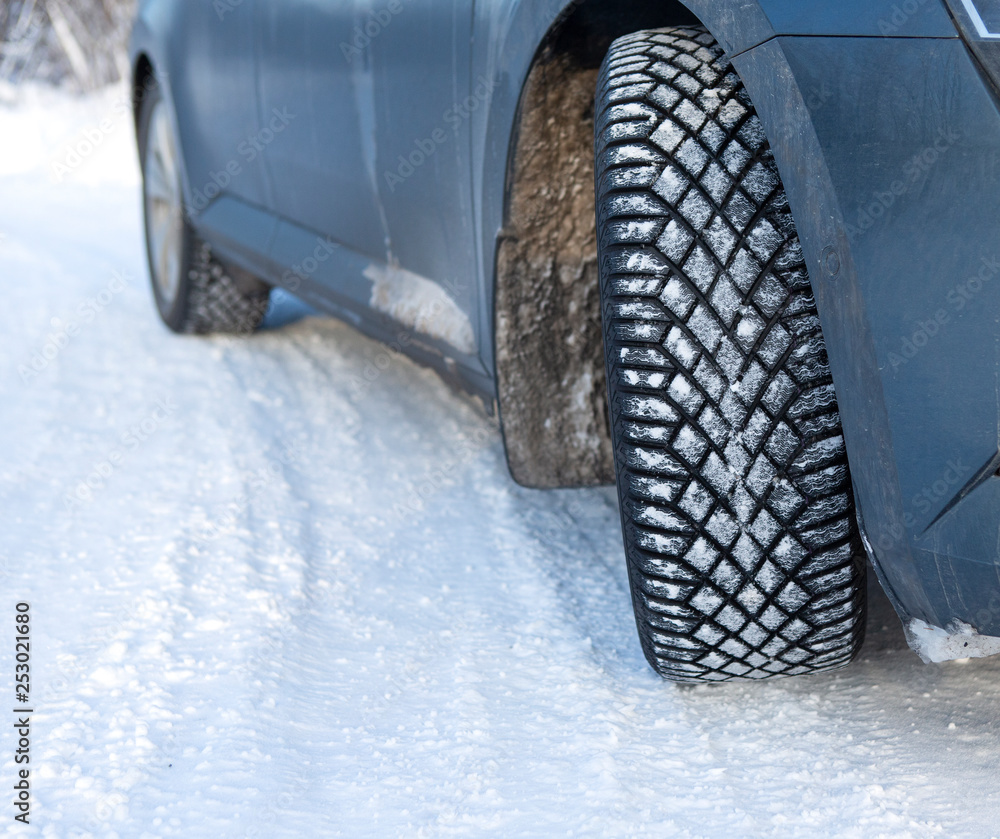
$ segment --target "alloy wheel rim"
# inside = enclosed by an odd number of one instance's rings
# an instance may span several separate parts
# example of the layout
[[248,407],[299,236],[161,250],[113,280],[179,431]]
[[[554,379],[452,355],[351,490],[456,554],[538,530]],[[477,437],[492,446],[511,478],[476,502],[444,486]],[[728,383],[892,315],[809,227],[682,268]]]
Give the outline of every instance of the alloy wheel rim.
[[183,225],[183,209],[176,146],[165,106],[161,100],[155,106],[150,119],[143,180],[146,217],[152,279],[159,296],[168,306],[173,304],[180,286],[180,274]]

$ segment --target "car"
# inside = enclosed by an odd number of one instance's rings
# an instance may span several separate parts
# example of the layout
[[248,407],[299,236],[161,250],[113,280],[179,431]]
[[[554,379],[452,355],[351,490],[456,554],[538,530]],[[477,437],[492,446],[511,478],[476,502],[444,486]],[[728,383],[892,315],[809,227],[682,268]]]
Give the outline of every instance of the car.
[[989,0],[629,0],[367,0],[353,4],[329,0],[140,0],[129,50],[150,272],[158,314],[177,333],[252,333],[266,313],[271,288],[285,289],[430,367],[498,413],[511,475],[521,485],[544,488],[616,484],[639,641],[655,672],[682,683],[812,674],[846,665],[863,645],[868,560],[903,622],[908,639],[925,660],[941,661],[1000,652],[1000,252],[1000,1]]

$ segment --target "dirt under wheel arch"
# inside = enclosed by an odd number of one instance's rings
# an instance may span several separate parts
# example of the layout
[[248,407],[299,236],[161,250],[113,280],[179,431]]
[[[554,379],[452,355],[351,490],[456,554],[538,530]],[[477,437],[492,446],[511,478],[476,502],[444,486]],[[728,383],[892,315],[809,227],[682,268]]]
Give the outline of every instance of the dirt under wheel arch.
[[599,281],[594,213],[593,104],[598,70],[576,67],[566,55],[544,57],[532,68],[522,100],[520,121],[513,160],[513,177],[505,223],[498,246],[496,305],[496,342],[499,406],[509,466],[517,483],[542,488],[596,485],[615,482],[608,418],[599,297]]

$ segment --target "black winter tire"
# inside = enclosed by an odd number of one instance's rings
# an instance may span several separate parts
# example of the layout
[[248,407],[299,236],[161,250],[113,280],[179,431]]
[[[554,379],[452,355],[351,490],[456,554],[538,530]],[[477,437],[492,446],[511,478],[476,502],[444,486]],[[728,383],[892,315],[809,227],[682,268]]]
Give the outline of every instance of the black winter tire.
[[677,681],[714,681],[818,672],[848,664],[862,643],[865,617],[865,559],[858,535],[841,424],[816,308],[788,203],[762,127],[741,82],[710,35],[698,28],[639,32],[615,41],[601,69],[596,102],[596,188],[603,323],[619,498],[634,607],[643,651],[656,672]]
[[212,254],[208,244],[198,239],[187,215],[183,199],[180,148],[165,100],[158,85],[150,83],[140,105],[137,132],[143,178],[144,229],[149,270],[156,305],[163,322],[174,332],[203,334],[214,332],[244,334],[254,331],[264,318],[269,302],[269,286],[239,269],[225,267]]

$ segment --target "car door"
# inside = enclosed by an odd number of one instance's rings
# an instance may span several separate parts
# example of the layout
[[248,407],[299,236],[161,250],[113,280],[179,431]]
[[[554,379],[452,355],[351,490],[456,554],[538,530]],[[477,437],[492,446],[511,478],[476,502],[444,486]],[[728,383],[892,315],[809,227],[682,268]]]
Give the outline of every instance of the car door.
[[439,298],[444,309],[456,308],[447,314],[457,327],[451,334],[468,337],[476,303],[470,144],[472,114],[485,107],[494,85],[486,78],[470,83],[473,0],[410,0],[383,6],[393,17],[384,17],[367,47],[374,74],[374,107],[377,148],[378,189],[387,224],[393,262],[411,274],[435,282],[450,299]]
[[150,37],[145,49],[155,57],[155,72],[159,84],[168,94],[185,162],[186,190],[189,214],[196,220],[223,194],[234,195],[259,206],[265,199],[266,182],[263,168],[252,165],[244,153],[258,133],[256,92],[254,82],[253,0],[213,7],[211,3],[177,3],[164,0],[147,0],[139,7],[136,27],[140,32],[163,33],[162,39]]
[[349,48],[360,31],[363,35],[369,0],[255,0],[258,44],[258,88],[262,127],[276,122],[261,153],[271,180],[270,210],[297,226],[328,236],[359,254],[382,261],[387,259],[386,229],[377,200],[373,122],[371,103],[372,71],[364,52],[353,54]]

